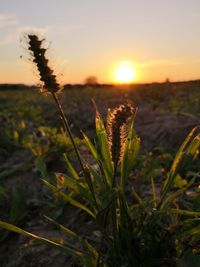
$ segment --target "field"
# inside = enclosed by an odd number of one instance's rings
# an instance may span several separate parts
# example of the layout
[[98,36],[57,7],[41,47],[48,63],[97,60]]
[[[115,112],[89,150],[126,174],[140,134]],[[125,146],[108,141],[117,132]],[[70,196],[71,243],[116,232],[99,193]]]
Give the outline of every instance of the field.
[[[64,224],[80,234],[85,234],[90,241],[89,228],[93,227],[89,219],[78,208],[73,208],[61,198],[53,196],[48,188],[41,181],[41,177],[54,182],[54,173],[61,173],[66,171],[66,165],[61,154],[65,153],[75,165],[76,169],[80,171],[76,163],[74,152],[68,136],[65,134],[54,103],[49,95],[44,96],[35,88],[21,86],[1,85],[0,90],[0,209],[1,219],[36,234],[60,241],[63,237],[55,226],[51,225],[44,217],[44,214]],[[85,159],[93,164],[93,160],[84,144],[81,131],[85,132],[93,141],[95,137],[95,108],[93,102],[95,102],[99,111],[105,120],[108,108],[112,109],[128,101],[138,108],[135,121],[136,134],[141,137],[141,150],[137,165],[131,175],[131,180],[140,195],[148,196],[152,175],[158,185],[168,171],[178,148],[189,133],[195,126],[200,125],[200,81],[190,81],[188,82],[136,85],[115,87],[106,85],[86,86],[66,86],[60,96],[64,110],[69,119],[69,124],[75,139],[76,143]],[[40,245],[23,236],[0,230],[0,267],[21,267],[34,266],[41,267],[46,265],[50,267],[73,266],[81,266],[74,263],[74,259],[44,245]],[[183,171],[182,177],[176,181],[176,187],[181,188],[193,172],[200,178],[200,166],[199,159],[187,165]],[[199,213],[200,205],[199,190],[185,195],[183,202],[189,200],[189,206]],[[200,267],[200,257],[197,255],[194,261],[186,257],[184,266],[193,267]],[[94,235],[98,241],[98,232],[94,229]],[[74,242],[69,238],[69,242]]]

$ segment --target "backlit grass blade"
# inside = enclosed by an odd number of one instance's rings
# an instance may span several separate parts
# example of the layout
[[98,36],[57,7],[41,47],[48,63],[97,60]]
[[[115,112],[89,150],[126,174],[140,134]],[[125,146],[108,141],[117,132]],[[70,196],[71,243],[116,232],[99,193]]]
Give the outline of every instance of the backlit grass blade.
[[186,210],[176,209],[174,209],[173,208],[169,210],[173,213],[182,215],[187,216],[200,216],[200,212]]
[[130,173],[134,166],[136,162],[137,157],[140,149],[140,138],[136,137],[136,134],[134,128],[134,124],[132,123],[128,136],[126,140],[124,152],[122,156],[121,172],[122,176],[121,183],[121,187],[124,193],[126,182],[130,174]]
[[68,188],[72,190],[76,195],[78,195],[87,201],[88,203],[93,204],[94,204],[92,195],[89,189],[88,190],[88,185],[86,184],[81,183],[81,181],[79,182],[76,180],[66,175],[59,173],[57,173],[56,176],[57,179],[62,180],[63,186]]
[[88,214],[94,218],[95,218],[95,214],[88,208],[84,205],[74,199],[68,195],[64,193],[53,185],[49,183],[45,180],[42,179],[43,183],[55,193],[63,197],[63,199],[64,199],[72,205],[78,208],[83,210],[88,213]]
[[161,199],[164,199],[167,193],[170,189],[173,183],[176,176],[177,170],[178,167],[180,163],[185,152],[185,150],[187,146],[191,140],[193,136],[195,131],[196,131],[197,127],[195,127],[189,134],[184,141],[180,147],[176,155],[171,168],[164,183],[162,190]]
[[173,174],[176,172],[178,165],[179,164],[182,157],[185,149],[187,145],[188,145],[191,140],[193,136],[195,131],[196,131],[197,127],[193,128],[182,144],[179,149],[176,155],[171,168],[170,172]]
[[90,140],[85,133],[82,132],[84,139],[86,144],[90,150],[94,158],[98,163],[99,160],[99,156],[96,149]]
[[143,202],[142,198],[138,195],[133,186],[131,189],[131,193],[132,195],[139,204],[143,203]]
[[124,195],[122,194],[120,194],[119,199],[120,207],[119,211],[120,209],[120,226],[122,226],[126,228],[129,227],[130,223],[131,223],[130,210],[127,202]]
[[9,231],[24,235],[33,239],[35,239],[41,242],[51,246],[55,248],[68,253],[74,256],[81,257],[83,257],[85,254],[86,253],[82,251],[78,249],[77,249],[72,246],[68,244],[63,245],[61,244],[46,238],[44,238],[26,231],[14,225],[12,225],[2,221],[0,221],[0,227],[1,227]]
[[23,188],[18,185],[16,185],[13,189],[12,194],[11,207],[10,209],[9,222],[14,224],[18,224],[23,217],[24,219],[25,214],[27,213],[26,198],[25,193],[23,189]]
[[153,200],[154,208],[158,207],[157,206],[157,196],[155,184],[154,179],[155,178],[151,177],[152,190],[153,196]]
[[195,238],[200,240],[200,225],[197,226],[192,228],[192,229],[185,231],[177,236],[180,238],[183,238],[184,239],[194,236]]
[[196,157],[198,155],[198,151],[200,146],[200,134],[196,136],[189,145],[187,149],[187,154],[189,154],[193,156],[194,157]]
[[96,261],[98,256],[98,252],[96,250],[92,245],[88,243],[88,241],[83,238],[79,235],[72,231],[68,228],[65,226],[60,224],[51,218],[47,217],[49,216],[44,216],[47,220],[54,224],[60,229],[68,235],[74,238],[75,239],[82,245],[83,249],[85,249],[87,250],[89,255],[90,255],[90,260],[92,263],[92,259]]
[[65,153],[64,155],[64,159],[67,165],[67,168],[71,176],[77,180],[79,180],[80,179],[78,174],[68,159]]
[[[106,170],[107,169],[102,166],[104,166],[104,162],[103,160],[98,153],[96,149],[88,137],[83,133],[82,132],[85,141],[86,143],[86,144],[90,150],[95,160],[98,165],[102,175],[101,179],[101,183],[102,183],[102,179],[104,183],[108,186],[110,183],[109,175],[108,174]],[[91,171],[94,173],[94,169],[93,171],[91,167],[90,170]],[[96,174],[95,177],[97,176]]]
[[97,143],[100,153],[102,163],[105,173],[106,171],[106,176],[108,184],[111,186],[112,186],[112,181],[114,169],[113,171],[113,164],[112,162],[108,144],[108,139],[106,130],[102,119],[98,111],[96,113],[96,127]]
[[163,198],[161,198],[161,199],[158,206],[160,210],[161,209],[164,209],[167,205],[169,206],[172,202],[174,200],[180,195],[184,193],[187,189],[191,187],[195,181],[195,177],[193,180],[184,187],[182,187],[182,188],[178,190],[173,193],[169,194],[165,199]]

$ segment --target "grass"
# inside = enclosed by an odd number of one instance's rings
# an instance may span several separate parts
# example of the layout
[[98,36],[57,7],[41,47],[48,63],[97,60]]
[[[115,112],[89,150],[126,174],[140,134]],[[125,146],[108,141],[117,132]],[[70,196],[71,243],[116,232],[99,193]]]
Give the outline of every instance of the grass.
[[[84,139],[92,154],[99,168],[97,170],[88,163],[84,163],[85,170],[91,179],[92,187],[83,173],[80,177],[65,155],[65,160],[68,167],[68,175],[62,174],[57,175],[62,182],[62,186],[71,190],[65,191],[44,179],[44,184],[52,190],[54,195],[62,197],[66,201],[77,208],[81,209],[89,215],[101,237],[100,244],[95,247],[77,234],[66,227],[47,217],[47,219],[73,238],[80,244],[80,249],[67,243],[61,244],[51,240],[30,233],[10,224],[1,221],[0,226],[6,229],[34,238],[39,241],[43,242],[72,255],[80,260],[84,266],[148,266],[180,266],[185,259],[184,256],[190,253],[190,258],[199,249],[198,245],[199,239],[199,212],[183,209],[179,206],[180,196],[186,192],[190,187],[195,192],[197,188],[195,176],[178,190],[173,190],[175,180],[180,171],[180,167],[184,158],[188,156],[195,159],[200,145],[200,138],[199,134],[195,134],[196,129],[193,130],[182,145],[176,155],[163,183],[162,189],[156,187],[153,176],[151,182],[152,193],[150,198],[143,198],[135,191],[134,187],[130,188],[126,188],[127,180],[133,167],[136,166],[139,149],[140,139],[136,136],[133,124],[130,129],[125,141],[125,146],[122,152],[122,158],[121,163],[117,163],[117,171],[115,170],[109,149],[108,137],[103,122],[98,112],[96,118],[96,138],[97,151],[85,134]],[[121,109],[118,111],[114,109],[113,114],[117,114]],[[131,192],[133,196],[133,200],[128,196]],[[118,182],[112,182],[118,177]],[[79,199],[83,199],[80,203]],[[111,145],[116,145],[116,142]]]
[[[199,111],[197,105],[192,105],[193,101],[197,104],[198,90],[198,82],[186,84],[194,88],[191,95],[184,87],[184,83],[174,85],[168,84],[159,84],[121,88],[117,91],[115,87],[95,88],[74,88],[73,91],[65,90],[60,101],[56,93],[60,88],[55,79],[51,72],[43,73],[45,66],[41,65],[39,70],[46,89],[53,98],[63,123],[63,128],[57,128],[60,122],[56,118],[51,98],[42,97],[31,91],[15,92],[12,100],[12,91],[7,91],[8,97],[0,109],[1,115],[5,127],[2,136],[7,140],[5,152],[8,158],[13,150],[27,150],[31,155],[35,170],[41,175],[43,184],[52,191],[53,198],[47,203],[52,203],[60,210],[57,219],[45,216],[48,221],[63,231],[63,239],[58,240],[42,237],[18,227],[27,219],[28,208],[25,204],[26,200],[22,188],[18,187],[14,190],[7,222],[1,220],[0,227],[24,235],[71,255],[84,266],[96,267],[148,266],[195,266],[199,261],[200,220],[198,179],[199,175],[199,158],[200,137],[198,128],[193,129],[182,144],[176,153],[171,153],[162,148],[156,148],[151,152],[140,154],[141,139],[137,136],[134,123],[135,115],[135,107],[130,104],[125,104],[109,110],[107,118],[103,120],[101,114],[96,109],[96,116],[90,116],[96,120],[96,132],[78,133],[82,140],[75,138],[72,131],[76,134],[78,127],[71,127],[71,120],[81,126],[82,115],[91,97],[97,100],[97,105],[104,102],[106,110],[108,104],[112,107],[125,100],[134,98],[134,102],[138,105],[143,104],[153,110],[158,109],[161,101],[169,112],[188,112],[198,115]],[[88,235],[82,235],[63,224],[59,223],[65,205],[71,205],[82,212],[90,223],[87,227]],[[2,168],[1,174],[4,180],[1,186],[1,197],[6,199],[6,178],[15,173],[19,170],[18,165],[12,172],[6,172],[6,167]],[[69,98],[68,113],[72,114],[72,118],[69,122],[61,105]],[[190,96],[184,111],[180,101],[174,101],[174,95],[184,98]],[[50,172],[49,167],[57,165],[60,161],[59,172],[55,168]],[[72,239],[64,240],[64,233]],[[7,235],[1,240],[5,246]],[[110,96],[112,103],[105,102]],[[88,135],[95,138],[95,143]],[[79,106],[82,101],[83,107]],[[10,145],[11,149],[7,150]]]

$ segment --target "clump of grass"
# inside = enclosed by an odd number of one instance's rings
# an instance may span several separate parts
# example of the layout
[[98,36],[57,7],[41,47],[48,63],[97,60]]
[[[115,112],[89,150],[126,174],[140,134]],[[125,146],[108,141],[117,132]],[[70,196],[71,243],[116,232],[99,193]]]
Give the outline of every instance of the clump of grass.
[[[140,140],[135,131],[134,125],[135,107],[129,104],[120,106],[109,113],[107,123],[107,130],[98,110],[96,116],[96,147],[83,132],[84,142],[88,147],[96,163],[95,166],[83,161],[70,130],[68,123],[57,96],[59,90],[50,88],[51,83],[47,83],[47,88],[54,98],[65,128],[69,135],[79,162],[83,171],[80,175],[65,155],[65,160],[68,170],[68,174],[56,174],[56,179],[61,180],[67,191],[43,179],[43,183],[57,196],[61,196],[66,201],[89,215],[101,238],[98,244],[89,243],[87,239],[74,232],[50,218],[45,217],[51,222],[61,229],[65,233],[70,236],[80,245],[74,246],[67,242],[63,244],[32,234],[6,222],[0,221],[0,226],[4,228],[30,237],[68,253],[79,259],[83,266],[92,267],[130,267],[183,266],[186,253],[192,256],[199,253],[200,229],[200,212],[185,209],[179,202],[181,196],[189,189],[197,190],[197,184],[195,175],[191,181],[174,192],[174,183],[179,173],[179,167],[185,156],[189,156],[193,159],[197,158],[200,146],[200,133],[197,132],[197,128],[193,129],[179,149],[173,161],[172,165],[163,182],[162,188],[157,187],[153,176],[151,180],[151,196],[142,198],[135,190],[133,186],[127,189],[127,182],[132,171],[136,166],[140,148]],[[42,65],[38,57],[44,57],[44,52],[38,53],[39,48],[43,42],[36,37],[29,35],[30,41],[37,40],[37,46],[32,45],[34,59],[38,65]],[[45,85],[46,78],[42,72],[41,78]],[[47,74],[51,76],[52,72],[47,67]],[[92,231],[90,239],[94,238]],[[55,76],[52,81],[60,88],[54,80]],[[119,181],[116,183],[116,176]],[[40,72],[45,70],[41,68]]]

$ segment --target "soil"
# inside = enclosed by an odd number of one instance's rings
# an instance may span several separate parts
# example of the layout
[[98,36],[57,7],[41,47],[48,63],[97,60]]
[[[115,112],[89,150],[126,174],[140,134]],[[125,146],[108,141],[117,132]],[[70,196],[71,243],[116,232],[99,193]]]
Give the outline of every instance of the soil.
[[[63,236],[55,227],[51,225],[44,219],[43,215],[49,212],[48,204],[51,200],[46,188],[41,182],[31,163],[32,159],[30,153],[18,150],[14,152],[10,157],[6,163],[9,166],[20,164],[28,161],[30,165],[28,173],[26,168],[22,168],[7,177],[5,184],[9,192],[12,187],[17,184],[22,184],[25,190],[28,208],[28,211],[18,225],[26,230],[44,237],[51,237],[62,240]],[[142,137],[142,147],[143,151],[150,151],[156,146],[177,148],[181,143],[192,128],[200,124],[200,118],[190,114],[184,113],[180,113],[175,115],[168,113],[163,113],[147,105],[140,105],[138,111],[135,124],[138,135]],[[1,243],[0,252],[0,267],[41,267],[46,266],[50,267],[77,266],[71,257],[67,256],[60,252],[43,245],[41,246],[34,245],[28,238],[17,234],[9,233]],[[73,229],[77,228],[79,233],[87,231],[87,224],[89,223],[82,213],[74,209],[69,206],[65,206],[62,217],[62,223]],[[82,117],[82,124],[93,132],[94,127],[94,123],[89,120],[87,110]],[[0,204],[0,209],[1,213],[5,212],[4,205]],[[100,108],[105,114],[105,105],[101,104]],[[43,201],[47,204],[42,206]],[[73,130],[75,126],[71,125]],[[85,223],[86,226],[80,226]],[[1,234],[0,238],[5,235]],[[68,239],[70,243],[72,241]]]

